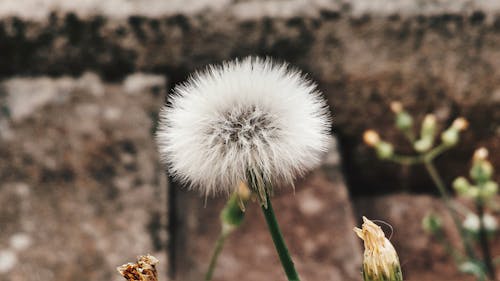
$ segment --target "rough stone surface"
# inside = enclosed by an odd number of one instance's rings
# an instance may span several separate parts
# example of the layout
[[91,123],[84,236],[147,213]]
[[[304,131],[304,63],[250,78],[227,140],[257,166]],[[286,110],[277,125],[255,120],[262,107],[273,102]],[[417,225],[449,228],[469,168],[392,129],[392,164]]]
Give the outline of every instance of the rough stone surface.
[[0,134],[0,281],[68,280],[122,280],[115,267],[142,254],[150,253],[161,258],[160,272],[164,275],[168,263],[166,256],[166,232],[167,200],[166,179],[158,163],[152,132],[155,114],[162,103],[165,92],[165,82],[156,89],[135,87],[138,92],[134,95],[123,95],[124,87],[119,84],[103,84],[95,74],[87,74],[78,79],[70,78],[51,79],[46,77],[33,79],[15,78],[4,81],[1,85],[4,100],[11,111],[0,118],[8,132],[2,130]]
[[[444,223],[445,231],[450,242],[460,249],[460,241],[457,233],[441,199],[426,195],[393,194],[377,197],[358,198],[353,201],[358,218],[364,215],[372,219],[380,220],[391,225],[393,229],[391,240],[398,252],[406,280],[476,280],[470,276],[458,273],[453,261],[448,255],[437,239],[430,236],[423,230],[421,223],[423,218],[431,212],[440,216]],[[492,254],[496,257],[500,252],[499,236],[490,242]],[[388,235],[392,234],[390,228],[382,226]]]
[[[181,81],[192,71],[209,63],[252,54],[265,55],[287,60],[310,73],[327,95],[335,116],[335,130],[342,144],[348,181],[356,194],[400,189],[402,176],[409,176],[408,189],[420,191],[430,184],[419,170],[395,171],[396,166],[377,164],[373,170],[374,157],[360,144],[361,134],[366,128],[375,128],[383,132],[384,137],[401,145],[401,138],[389,130],[388,102],[399,99],[421,118],[427,112],[438,111],[443,122],[448,125],[458,114],[470,119],[471,129],[464,138],[465,142],[454,154],[442,158],[449,180],[466,169],[461,163],[468,160],[475,146],[486,145],[495,154],[499,153],[500,89],[497,82],[500,78],[500,3],[492,0],[402,1],[377,0],[333,1],[320,0],[252,1],[187,1],[138,0],[86,1],[37,0],[25,1],[5,0],[0,5],[0,51],[3,55],[0,65],[0,76],[33,74],[74,75],[90,70],[98,71],[105,79],[119,79],[128,73],[138,71],[165,73],[175,82]],[[500,166],[499,158],[493,161]]]
[[[297,268],[303,280],[323,280],[342,281],[359,280],[362,250],[352,230],[355,225],[348,194],[339,169],[339,155],[333,147],[331,152],[322,167],[313,172],[297,184],[295,194],[290,190],[281,190],[272,200],[275,211]],[[286,278],[282,270],[263,216],[257,203],[251,202],[247,208],[244,224],[228,240],[222,253],[213,280],[239,280],[243,281],[266,280],[285,280]],[[182,196],[184,201],[181,206],[191,206],[184,214],[186,226],[184,241],[178,241],[186,247],[184,252],[179,252],[176,258],[177,262],[176,280],[201,280],[207,265],[214,242],[220,229],[218,215],[224,203],[224,199],[208,199],[205,207],[203,198],[183,192]]]

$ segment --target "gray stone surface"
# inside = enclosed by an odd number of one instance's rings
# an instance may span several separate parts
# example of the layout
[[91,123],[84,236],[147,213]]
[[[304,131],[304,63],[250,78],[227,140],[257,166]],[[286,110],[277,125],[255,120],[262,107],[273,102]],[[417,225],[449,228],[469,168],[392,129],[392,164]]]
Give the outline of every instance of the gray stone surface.
[[2,82],[3,98],[12,113],[0,117],[4,127],[0,133],[0,281],[68,280],[121,280],[115,269],[118,265],[134,260],[136,256],[147,253],[155,254],[161,261],[160,271],[164,276],[168,263],[166,255],[167,231],[167,201],[166,178],[158,162],[152,135],[155,114],[162,103],[165,92],[165,80],[151,88],[151,83],[141,87],[136,86],[134,95],[125,95],[123,84],[105,84],[94,74],[89,73],[79,78],[14,78]]
[[[359,242],[352,230],[355,225],[350,202],[346,187],[339,169],[339,154],[333,146],[323,166],[314,171],[296,185],[295,195],[290,189],[281,189],[272,200],[275,211],[296,266],[302,280],[311,280],[352,281],[360,279],[360,269],[362,250]],[[244,223],[228,240],[222,253],[213,280],[239,280],[244,281],[267,280],[286,280],[259,206],[252,201],[247,208]],[[224,198],[208,199],[204,207],[204,199],[191,192],[184,191],[180,196],[181,200],[180,206],[186,208],[183,219],[186,229],[182,230],[183,240],[178,242],[182,244],[184,250],[176,255],[177,271],[176,280],[189,281],[201,280],[209,260],[211,250],[220,228],[218,215],[224,203]]]

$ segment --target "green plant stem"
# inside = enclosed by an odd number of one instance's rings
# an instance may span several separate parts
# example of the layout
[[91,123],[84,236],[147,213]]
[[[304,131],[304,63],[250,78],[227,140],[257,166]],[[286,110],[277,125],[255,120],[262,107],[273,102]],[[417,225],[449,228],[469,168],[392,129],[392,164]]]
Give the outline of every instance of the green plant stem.
[[413,144],[414,143],[416,138],[414,133],[413,130],[409,129],[405,129],[407,130],[402,130],[403,133],[408,140],[409,142]]
[[462,226],[458,215],[456,211],[453,207],[451,203],[451,197],[447,191],[443,181],[439,175],[433,163],[432,162],[432,158],[428,158],[424,163],[426,169],[430,175],[438,190],[445,203],[445,205],[450,213],[451,216],[457,230],[461,238],[466,255],[470,257],[471,259],[475,259],[475,255],[472,247],[467,239],[465,231]]
[[205,277],[205,281],[209,281],[212,280],[213,273],[215,269],[218,258],[221,252],[224,245],[226,239],[230,233],[232,231],[224,229],[224,226],[215,244],[215,247],[212,254],[209,266],[206,273]]
[[480,223],[479,234],[479,242],[480,246],[483,256],[484,264],[487,270],[487,274],[491,280],[496,280],[496,273],[491,254],[489,247],[488,239],[483,219],[484,215],[484,203],[480,200],[476,200],[476,207]]
[[278,224],[270,199],[266,191],[267,207],[261,206],[263,212],[274,244],[277,251],[284,270],[289,281],[300,281],[298,274],[295,269],[295,267],[286,245]]
[[397,155],[393,155],[389,160],[402,165],[411,165],[423,163],[423,158],[419,156],[413,156]]

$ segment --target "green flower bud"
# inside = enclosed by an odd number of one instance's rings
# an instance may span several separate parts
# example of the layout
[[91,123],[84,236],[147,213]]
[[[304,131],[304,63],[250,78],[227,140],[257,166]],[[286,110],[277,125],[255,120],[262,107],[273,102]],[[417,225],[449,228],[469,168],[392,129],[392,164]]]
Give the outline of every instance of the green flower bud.
[[484,182],[490,180],[493,174],[493,167],[489,161],[485,160],[480,160],[478,161],[474,161],[474,162],[470,171],[470,174],[471,178],[478,182]]
[[433,143],[433,139],[428,137],[417,140],[414,144],[414,149],[419,152],[423,152],[427,151],[432,147]]
[[497,194],[498,190],[498,185],[497,183],[492,181],[489,181],[484,184],[483,185],[481,190],[480,191],[480,195],[484,200],[488,200],[491,199]]
[[434,214],[432,214],[432,213],[425,216],[422,221],[422,226],[425,231],[431,234],[434,234],[442,230],[442,222],[440,218]]
[[457,144],[459,140],[459,131],[456,129],[452,127],[443,132],[441,135],[441,139],[443,144],[447,146],[453,146]]
[[455,179],[452,184],[453,188],[454,188],[458,195],[466,195],[470,187],[470,184],[466,178],[462,177],[459,177]]
[[407,130],[411,128],[413,124],[413,118],[407,112],[403,111],[400,112],[396,114],[396,127],[401,130]]
[[250,198],[250,191],[245,183],[241,183],[237,191],[233,193],[227,202],[220,215],[221,223],[222,221],[223,232],[229,232],[238,227],[243,221],[245,213],[243,208],[245,204]]
[[480,195],[480,189],[476,186],[470,186],[470,187],[464,194],[464,196],[473,199],[477,199]]
[[436,117],[432,114],[427,114],[424,119],[422,123],[421,132],[421,138],[427,138],[434,139],[434,138],[436,131]]
[[394,151],[393,146],[389,143],[382,141],[380,141],[375,147],[378,157],[382,159],[387,159],[393,156]]

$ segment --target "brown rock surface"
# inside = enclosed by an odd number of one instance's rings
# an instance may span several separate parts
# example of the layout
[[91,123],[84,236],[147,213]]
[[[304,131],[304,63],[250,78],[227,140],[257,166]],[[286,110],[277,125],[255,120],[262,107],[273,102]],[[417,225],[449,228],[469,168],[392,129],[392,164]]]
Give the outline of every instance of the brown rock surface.
[[[124,86],[117,84],[104,84],[94,75],[88,74],[79,79],[67,78],[54,79],[46,78],[13,78],[2,83],[4,97],[13,113],[12,118],[1,116],[0,123],[4,125],[0,135],[0,281],[66,280],[122,280],[115,268],[120,264],[141,254],[150,253],[159,257],[163,266],[160,270],[164,276],[166,265],[166,179],[157,161],[156,150],[152,137],[153,117],[162,103],[165,83],[156,86],[156,90],[145,87],[131,94],[124,94]],[[23,98],[23,102],[16,99]]]
[[[357,194],[400,189],[402,172],[395,172],[393,165],[373,164],[374,158],[360,144],[360,135],[364,129],[371,127],[381,130],[386,138],[398,142],[402,140],[389,131],[391,120],[387,105],[392,100],[399,99],[421,118],[425,112],[437,111],[445,125],[460,114],[470,119],[471,130],[455,154],[442,157],[449,180],[466,169],[457,163],[465,162],[477,145],[487,145],[494,155],[499,153],[500,89],[497,82],[500,78],[500,6],[498,1],[449,0],[399,1],[326,1],[322,0],[306,1],[289,0],[281,1],[214,1],[112,0],[108,1],[6,0],[0,4],[0,49],[4,57],[0,62],[0,76],[38,73],[54,75],[76,74],[89,70],[97,71],[107,79],[118,79],[131,72],[146,71],[165,73],[175,82],[182,81],[193,69],[221,60],[253,54],[270,56],[287,60],[309,72],[327,94],[335,114],[335,130],[342,144],[348,181]],[[407,185],[410,190],[425,190],[429,182],[418,169],[407,173],[412,178]],[[493,161],[500,167],[500,158]]]
[[[290,190],[281,190],[272,200],[282,231],[302,280],[321,280],[342,281],[359,280],[362,250],[352,230],[355,224],[347,191],[339,170],[339,156],[333,147],[324,165],[309,175],[297,184],[295,194]],[[247,208],[245,220],[242,226],[230,236],[220,257],[213,280],[239,280],[244,281],[267,280],[286,280],[276,253],[263,216],[257,203],[251,202]],[[184,246],[184,252],[178,252],[176,259],[176,280],[188,281],[201,280],[208,264],[209,256],[220,228],[218,215],[224,204],[224,198],[208,199],[205,207],[203,199],[192,192],[182,191],[180,208],[190,207],[184,212],[185,229],[180,229],[183,241],[177,241]]]

